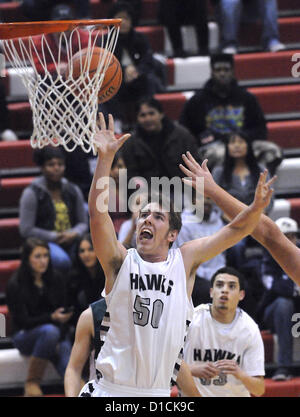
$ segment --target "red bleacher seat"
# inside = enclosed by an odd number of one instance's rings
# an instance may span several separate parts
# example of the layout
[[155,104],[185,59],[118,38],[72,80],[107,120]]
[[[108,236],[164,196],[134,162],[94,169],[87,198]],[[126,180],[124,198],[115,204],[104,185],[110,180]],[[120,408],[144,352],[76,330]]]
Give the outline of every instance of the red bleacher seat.
[[0,13],[2,22],[15,22],[24,20],[24,17],[21,10],[21,3],[18,1],[14,1],[10,2],[0,3]]
[[17,102],[8,104],[9,118],[9,126],[15,131],[31,131],[33,127],[32,120],[32,111],[29,102]]
[[27,177],[23,178],[3,178],[0,183],[1,187],[0,188],[0,207],[17,207],[19,203],[20,196],[25,187],[26,187],[32,182],[33,178],[31,177]]
[[298,222],[299,225],[300,223],[300,198],[291,198],[293,199],[289,199],[291,206],[291,212],[290,216]]
[[7,260],[5,261],[0,261],[0,292],[6,293],[5,292],[5,291],[7,283],[12,275],[17,269],[20,265],[20,260]]
[[33,161],[33,149],[30,144],[30,140],[19,140],[21,141],[7,142],[0,142],[0,169],[4,169],[24,167],[32,167],[36,166]]
[[273,362],[274,352],[274,341],[272,333],[268,331],[261,331],[261,334],[264,345],[265,355],[265,363],[269,363]]
[[267,124],[268,128],[268,139],[282,147],[284,149],[292,148],[296,148],[300,147],[300,120],[291,120],[287,121],[280,121],[270,122]]
[[271,379],[266,379],[265,382],[265,392],[264,397],[300,397],[300,378],[292,378],[291,380],[287,381],[274,381]]
[[18,248],[22,245],[22,240],[19,231],[19,218],[10,218],[6,219],[0,219],[0,237],[1,235],[0,244],[0,249],[13,249]]
[[251,53],[240,55],[235,55],[235,72],[238,80],[261,79],[281,77],[291,77],[291,57],[295,51],[281,51],[275,54],[268,52]]

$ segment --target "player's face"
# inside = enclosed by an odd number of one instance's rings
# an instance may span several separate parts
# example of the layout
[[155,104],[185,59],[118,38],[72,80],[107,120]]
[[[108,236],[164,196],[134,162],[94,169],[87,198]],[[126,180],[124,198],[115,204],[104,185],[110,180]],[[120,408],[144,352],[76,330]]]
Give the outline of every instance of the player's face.
[[124,158],[119,158],[116,162],[112,169],[111,168],[110,175],[114,180],[116,184],[119,184],[119,170],[121,169],[125,169],[126,167],[125,163],[123,159]]
[[39,274],[39,275],[45,273],[48,267],[50,258],[49,255],[49,251],[48,249],[41,246],[38,246],[34,248],[29,257],[29,264],[31,268],[34,275]]
[[55,182],[59,182],[62,178],[64,174],[65,168],[65,164],[63,159],[57,158],[53,158],[47,161],[46,161],[42,168],[43,175],[45,176],[48,181]]
[[122,19],[122,21],[120,29],[120,33],[123,34],[127,34],[131,30],[132,24],[132,20],[128,13],[125,11],[121,11],[115,15],[114,18]]
[[165,211],[156,203],[149,203],[141,209],[137,222],[137,227],[136,231],[137,237],[137,248],[140,253],[151,254],[161,254],[160,250],[168,250],[170,242],[173,242],[176,238],[178,232],[169,230],[169,213]]
[[96,265],[97,261],[97,258],[94,250],[90,242],[86,240],[83,240],[80,244],[78,252],[78,255],[80,259],[87,269],[92,268]]
[[238,135],[235,135],[231,136],[228,142],[228,151],[229,155],[233,158],[245,158],[247,154],[248,148],[247,142],[241,137]]
[[145,104],[143,104],[140,108],[140,109],[137,116],[137,121],[138,123],[142,128],[143,129],[148,132],[160,132],[162,129],[162,120],[164,116],[164,114],[160,112],[156,109]]
[[243,299],[245,294],[243,290],[240,290],[239,281],[237,277],[226,273],[223,273],[216,276],[213,287],[210,291],[214,308],[218,310],[231,311],[235,310],[239,302]]
[[234,77],[234,72],[232,67],[230,63],[228,62],[218,62],[214,64],[212,71],[212,77],[216,83],[220,85],[221,86],[227,86],[230,84]]

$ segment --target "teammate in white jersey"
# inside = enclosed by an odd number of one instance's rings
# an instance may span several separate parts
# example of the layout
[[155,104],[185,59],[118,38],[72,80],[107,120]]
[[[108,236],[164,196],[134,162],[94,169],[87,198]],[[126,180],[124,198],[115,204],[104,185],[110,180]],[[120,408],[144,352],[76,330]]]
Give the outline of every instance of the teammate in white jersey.
[[[84,387],[81,393],[85,395],[98,396],[169,396],[171,379],[176,380],[182,358],[184,340],[191,310],[190,299],[196,272],[199,265],[235,244],[251,232],[258,222],[261,214],[270,201],[272,191],[266,183],[266,173],[260,175],[253,203],[231,222],[215,234],[186,243],[178,249],[170,249],[180,230],[180,214],[166,208],[159,202],[150,202],[140,210],[136,232],[137,249],[127,250],[117,239],[113,225],[107,209],[102,204],[104,200],[108,201],[108,186],[104,186],[103,182],[108,179],[114,155],[130,135],[126,134],[119,139],[115,138],[113,118],[109,114],[109,125],[107,130],[104,116],[100,114],[100,129],[94,139],[98,152],[98,158],[89,197],[90,226],[94,249],[106,275],[105,292],[107,310],[102,323],[103,346],[97,360],[97,368],[101,375],[100,379]],[[180,379],[179,371],[178,384]]]
[[238,307],[238,303],[245,297],[244,284],[244,277],[237,271],[230,267],[222,267],[212,276],[210,294],[212,298],[212,304],[202,304],[195,308],[193,320],[190,326],[184,349],[184,360],[189,365],[196,384],[201,395],[205,397],[246,397],[251,395],[260,396],[264,393],[264,347],[259,328],[252,318],[244,311]]

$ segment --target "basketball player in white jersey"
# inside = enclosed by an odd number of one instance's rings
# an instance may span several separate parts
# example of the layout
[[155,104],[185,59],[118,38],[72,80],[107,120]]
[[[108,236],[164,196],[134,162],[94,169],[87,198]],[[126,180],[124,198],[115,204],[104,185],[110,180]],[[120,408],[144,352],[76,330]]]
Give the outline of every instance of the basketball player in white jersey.
[[80,395],[103,396],[170,396],[170,380],[176,380],[182,357],[184,341],[187,327],[191,319],[191,309],[190,298],[193,287],[195,272],[199,265],[235,244],[251,232],[258,222],[262,212],[269,204],[272,192],[266,184],[266,173],[262,174],[258,183],[253,203],[231,222],[214,235],[188,242],[178,249],[170,249],[180,229],[180,213],[165,209],[160,202],[150,202],[140,210],[136,233],[137,248],[127,250],[117,239],[109,213],[100,203],[105,198],[108,202],[108,188],[101,185],[102,180],[108,178],[115,153],[131,135],[127,134],[119,139],[115,138],[113,118],[109,114],[109,125],[107,130],[104,118],[100,113],[100,129],[94,138],[98,152],[98,159],[90,191],[89,200],[90,225],[94,249],[106,275],[105,292],[107,310],[102,323],[102,332],[103,344],[96,365],[101,376],[96,382],[86,384]]
[[252,394],[260,397],[264,392],[264,347],[259,328],[252,318],[244,311],[238,307],[238,303],[245,297],[243,276],[233,268],[223,267],[212,276],[210,293],[212,300],[212,304],[201,304],[195,308],[192,322],[189,329],[184,349],[184,360],[189,365],[197,387],[203,397],[248,397]]

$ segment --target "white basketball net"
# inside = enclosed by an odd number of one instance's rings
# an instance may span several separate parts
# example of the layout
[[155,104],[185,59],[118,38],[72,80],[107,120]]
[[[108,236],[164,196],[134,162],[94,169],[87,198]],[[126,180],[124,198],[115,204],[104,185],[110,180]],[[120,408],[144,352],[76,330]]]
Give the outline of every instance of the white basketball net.
[[[47,39],[47,35],[42,35],[42,53],[38,53],[36,46],[36,36],[31,36],[23,38],[3,40],[3,45],[6,56],[12,66],[17,69],[28,91],[29,100],[33,115],[33,132],[30,140],[33,148],[42,148],[47,145],[62,146],[68,151],[73,151],[78,145],[87,153],[91,151],[95,152],[93,144],[93,140],[96,130],[96,123],[98,112],[98,92],[101,87],[105,72],[111,62],[111,55],[114,51],[120,28],[116,26],[98,25],[84,28],[88,35],[88,46],[81,44],[80,32],[84,29],[74,28],[68,37],[66,32],[55,33],[58,38],[58,58],[55,58]],[[88,54],[80,60],[81,75],[77,79],[73,79],[72,57],[84,47],[88,47]],[[99,60],[96,72],[90,76],[88,71],[95,46],[104,48],[104,53]],[[43,73],[39,73],[35,66],[33,56],[38,56],[39,63],[43,69]],[[49,55],[56,70],[50,74],[47,67],[49,63]],[[65,71],[60,67],[62,62],[66,62],[68,69],[68,77],[63,77]],[[74,51],[72,45],[75,36],[77,38],[79,50]],[[67,62],[64,60],[67,55]]]

